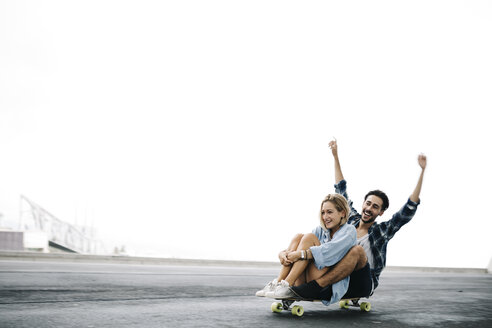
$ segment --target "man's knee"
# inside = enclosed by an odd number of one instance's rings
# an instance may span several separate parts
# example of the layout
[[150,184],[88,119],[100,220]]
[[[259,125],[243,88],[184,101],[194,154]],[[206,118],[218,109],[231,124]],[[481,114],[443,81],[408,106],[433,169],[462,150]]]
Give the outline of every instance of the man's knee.
[[355,255],[362,256],[360,255],[365,255],[365,252],[362,246],[358,245],[353,246],[350,250],[350,252],[354,254]]
[[366,265],[367,261],[367,255],[363,247],[359,245],[355,245],[357,246],[353,246],[349,252],[350,253],[354,256],[357,260],[356,270],[363,268]]
[[364,249],[359,245],[355,245],[349,250],[345,257],[349,257],[353,259],[357,259],[358,262],[363,259],[367,258],[367,256]]

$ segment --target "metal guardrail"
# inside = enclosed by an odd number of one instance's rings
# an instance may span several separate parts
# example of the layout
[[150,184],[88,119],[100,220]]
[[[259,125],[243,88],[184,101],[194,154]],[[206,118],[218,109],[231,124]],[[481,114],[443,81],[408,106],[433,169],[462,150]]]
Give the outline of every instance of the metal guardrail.
[[43,208],[23,195],[20,195],[20,220],[21,230],[39,230],[47,233],[49,241],[53,242],[66,248],[78,253],[89,254],[107,254],[104,249],[102,242],[88,235],[73,225],[59,219]]

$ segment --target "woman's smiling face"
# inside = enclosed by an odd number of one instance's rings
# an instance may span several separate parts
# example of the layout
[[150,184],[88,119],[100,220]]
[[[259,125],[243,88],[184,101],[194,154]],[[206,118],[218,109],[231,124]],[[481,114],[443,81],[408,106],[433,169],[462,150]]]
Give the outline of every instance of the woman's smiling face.
[[338,211],[335,206],[331,201],[327,201],[323,203],[321,210],[321,216],[323,223],[324,223],[326,228],[331,230],[332,232],[337,230],[339,229],[341,220],[345,215],[344,211]]

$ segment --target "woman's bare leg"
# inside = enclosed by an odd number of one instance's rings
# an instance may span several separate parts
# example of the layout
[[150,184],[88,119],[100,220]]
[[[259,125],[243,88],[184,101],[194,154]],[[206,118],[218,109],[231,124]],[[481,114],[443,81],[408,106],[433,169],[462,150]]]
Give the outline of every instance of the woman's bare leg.
[[[297,250],[301,241],[304,235],[302,234],[296,234],[294,237],[286,250],[289,251],[293,251]],[[279,275],[277,279],[278,282],[285,279],[289,274],[292,268],[292,265],[287,265],[289,266],[282,265]]]
[[[306,278],[313,279],[312,276],[320,277],[328,271],[328,268],[326,268],[319,270],[315,267],[313,262],[308,261],[304,260],[299,260],[292,265],[290,270],[288,274],[284,279],[292,286],[297,283],[306,283]],[[310,233],[303,236],[296,250],[305,250],[313,246],[319,246],[320,242],[314,234]],[[308,267],[309,264],[309,270],[305,272]],[[308,277],[305,277],[307,273]]]

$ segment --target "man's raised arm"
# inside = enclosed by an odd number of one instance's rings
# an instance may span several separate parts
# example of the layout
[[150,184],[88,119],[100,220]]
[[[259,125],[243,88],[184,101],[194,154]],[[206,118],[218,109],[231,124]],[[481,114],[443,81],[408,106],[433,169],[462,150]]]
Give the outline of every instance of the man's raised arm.
[[332,141],[330,141],[329,146],[332,151],[332,154],[334,158],[335,166],[335,184],[337,184],[342,180],[344,180],[343,174],[342,173],[340,164],[338,156],[337,142],[336,139]]
[[410,200],[416,203],[418,203],[422,185],[424,173],[426,167],[427,161],[426,156],[422,154],[420,154],[418,158],[418,163],[421,168],[422,169],[419,177],[418,182],[413,192],[410,197]]

